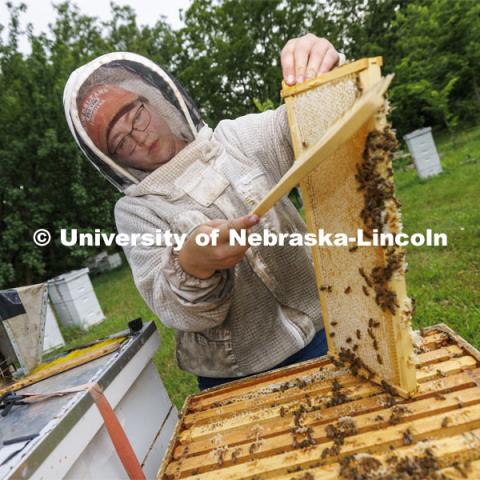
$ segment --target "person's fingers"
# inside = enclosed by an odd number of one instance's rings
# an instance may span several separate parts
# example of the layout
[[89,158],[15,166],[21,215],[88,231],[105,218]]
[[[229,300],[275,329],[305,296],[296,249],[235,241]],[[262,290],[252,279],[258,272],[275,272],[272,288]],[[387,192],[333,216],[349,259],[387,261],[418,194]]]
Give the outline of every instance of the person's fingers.
[[305,75],[305,79],[311,79],[315,77],[319,74],[322,62],[330,47],[330,43],[324,39],[317,39],[312,48],[310,53],[306,70]]
[[313,78],[318,75],[329,71],[338,64],[340,56],[331,43],[324,38],[320,38],[310,33],[299,38],[289,40],[281,52],[281,60],[283,77],[285,82],[289,85],[303,82],[304,80]]
[[224,254],[223,259],[225,262],[229,262],[234,264],[242,260],[247,250],[250,248],[248,244],[246,246],[240,245],[228,246]]
[[313,44],[313,36],[307,35],[297,40],[295,44],[294,53],[295,71],[296,83],[300,83],[304,81],[307,66],[310,52]]
[[290,39],[286,44],[281,53],[281,61],[283,77],[284,81],[289,85],[293,85],[295,82],[294,57],[294,51],[295,39]]
[[228,232],[232,229],[238,231],[242,229],[247,229],[251,227],[259,222],[259,217],[256,215],[247,215],[228,221],[224,221],[224,223],[218,227],[219,229],[219,242],[228,242],[230,233]]
[[227,225],[227,229],[233,229],[239,231],[243,229],[247,229],[255,225],[259,222],[259,217],[256,215],[247,215],[234,219],[230,220]]
[[221,219],[215,219],[207,222],[206,225],[213,228],[218,228],[222,226],[225,222],[225,220]]
[[334,67],[336,66],[339,60],[339,55],[337,51],[332,47],[330,47],[323,58],[320,68],[320,74],[325,73],[329,71]]
[[249,245],[244,246],[236,244],[231,246],[226,244],[223,244],[218,247],[212,252],[212,256],[215,260],[217,268],[227,268],[241,261],[249,247]]

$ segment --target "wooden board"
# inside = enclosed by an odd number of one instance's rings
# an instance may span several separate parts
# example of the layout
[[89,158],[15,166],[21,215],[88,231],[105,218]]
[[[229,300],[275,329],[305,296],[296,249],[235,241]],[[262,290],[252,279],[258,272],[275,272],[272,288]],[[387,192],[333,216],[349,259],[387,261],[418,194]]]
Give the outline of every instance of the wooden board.
[[16,391],[45,379],[74,368],[111,353],[119,349],[126,337],[119,338],[111,339],[107,340],[88,348],[75,350],[68,355],[58,359],[50,363],[41,365],[31,374],[7,386],[0,388],[0,396],[6,393]]
[[[400,247],[360,246],[352,242],[362,230],[365,241],[375,233],[401,233],[399,205],[394,195],[391,160],[396,143],[394,134],[388,125],[386,115],[389,105],[385,104],[346,142],[331,155],[320,162],[317,168],[299,182],[309,231],[316,234],[320,230],[332,235],[347,235],[350,243],[340,246],[313,247],[312,252],[322,313],[329,344],[329,353],[343,360],[349,359],[376,382],[386,381],[405,397],[417,390],[415,363],[411,333],[411,318],[412,304],[406,293],[404,252]],[[287,87],[283,90],[296,159],[302,159],[336,122],[352,109],[362,94],[381,80],[381,58],[370,58],[341,67],[326,75],[297,88]]]
[[329,356],[241,380],[187,398],[157,479],[280,479],[285,480],[350,479],[354,468],[368,468],[372,479],[399,478],[382,476],[386,471],[421,472],[427,477],[434,470],[443,474],[448,479],[463,478],[478,479],[480,468],[480,353],[443,324],[421,331],[416,349],[418,390],[409,400],[393,393],[388,386],[381,386],[360,376],[354,376],[349,368],[335,364]]

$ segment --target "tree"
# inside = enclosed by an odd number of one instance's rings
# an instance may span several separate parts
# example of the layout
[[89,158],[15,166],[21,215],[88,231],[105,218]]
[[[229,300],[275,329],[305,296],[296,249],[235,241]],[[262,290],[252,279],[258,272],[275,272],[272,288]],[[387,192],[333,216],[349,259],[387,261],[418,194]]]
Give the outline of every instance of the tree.
[[478,82],[480,67],[480,39],[478,35],[480,28],[480,3],[461,0],[432,0],[423,2],[411,3],[403,10],[398,12],[392,25],[397,32],[396,46],[400,58],[395,67],[396,76],[391,95],[395,108],[393,115],[395,124],[403,131],[428,125],[437,125],[453,129],[460,117],[464,120],[471,121],[478,117],[480,98],[478,94]]
[[208,122],[213,126],[221,119],[234,117],[256,111],[254,98],[264,101],[269,100],[278,106],[280,102],[279,93],[281,81],[280,52],[287,40],[308,31],[313,31],[326,36],[334,37],[334,24],[328,18],[326,5],[312,0],[305,1],[297,0],[286,2],[279,0],[256,1],[248,0],[240,2],[236,0],[212,1],[194,0],[184,16],[185,27],[178,32],[179,43],[182,47],[177,56],[176,73],[200,106]]
[[[0,285],[4,287],[40,281],[69,269],[79,267],[94,250],[80,247],[67,248],[60,245],[58,240],[60,228],[76,228],[82,231],[93,231],[95,227],[114,232],[113,206],[119,195],[92,167],[81,155],[67,127],[63,111],[62,94],[67,78],[74,69],[101,54],[114,50],[126,49],[149,56],[164,64],[170,60],[169,48],[175,39],[170,29],[162,19],[154,27],[138,28],[132,9],[114,6],[112,20],[106,23],[81,14],[78,8],[67,2],[57,6],[57,18],[48,34],[34,35],[30,26],[27,33],[31,48],[29,56],[19,53],[19,17],[26,7],[9,5],[11,15],[7,41],[0,45],[0,179]],[[49,246],[40,249],[32,242],[32,233],[39,228],[47,228],[55,238]]]

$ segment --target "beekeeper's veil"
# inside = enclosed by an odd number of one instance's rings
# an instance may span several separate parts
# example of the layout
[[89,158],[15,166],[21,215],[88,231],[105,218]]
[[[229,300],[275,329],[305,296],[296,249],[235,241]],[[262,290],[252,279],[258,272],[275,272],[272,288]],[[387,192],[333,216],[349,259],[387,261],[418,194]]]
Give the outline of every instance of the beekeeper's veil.
[[75,70],[71,75],[65,87],[63,100],[68,125],[79,147],[92,164],[118,189],[123,192],[130,186],[139,182],[150,173],[132,168],[123,167],[99,149],[87,132],[82,123],[85,113],[80,111],[82,103],[88,93],[98,85],[114,86],[146,98],[151,106],[166,121],[174,135],[188,143],[194,140],[204,124],[196,107],[190,98],[176,80],[155,63],[140,55],[123,52],[116,52],[104,55]]

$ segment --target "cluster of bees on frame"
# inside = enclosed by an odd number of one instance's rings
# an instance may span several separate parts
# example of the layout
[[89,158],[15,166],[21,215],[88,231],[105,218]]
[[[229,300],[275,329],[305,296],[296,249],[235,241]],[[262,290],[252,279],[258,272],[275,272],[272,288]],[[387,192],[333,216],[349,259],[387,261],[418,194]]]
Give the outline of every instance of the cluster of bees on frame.
[[[362,331],[359,329],[355,329],[355,334],[346,338],[347,347],[344,346],[340,347],[339,356],[340,362],[336,359],[332,358],[337,367],[344,367],[345,363],[350,366],[353,375],[358,375],[360,369],[368,370],[364,363],[359,359],[356,353],[358,351],[359,345],[358,341],[362,340]],[[379,346],[375,331],[380,326],[380,322],[373,319],[374,318],[369,318],[367,333],[368,336],[376,353],[376,360],[381,365],[383,364],[383,360],[379,352]],[[333,330],[338,324],[338,322],[334,321],[329,323]],[[330,333],[330,337],[334,337],[336,333],[332,330]]]
[[[379,480],[398,480],[404,478],[427,478],[431,480],[448,480],[440,471],[439,463],[431,448],[426,447],[416,455],[398,456],[393,453],[394,445],[389,445],[390,452],[384,462],[369,454],[348,455],[339,459],[340,465],[339,478],[343,480],[360,480],[364,479]],[[325,430],[326,437],[331,441],[331,445],[322,449],[320,455],[319,462],[309,466],[308,468],[315,468],[324,464],[329,459],[337,459],[340,455],[346,439],[357,434],[358,430],[354,418],[347,416],[339,418],[336,422],[326,425]],[[292,429],[293,439],[292,448],[306,449],[318,444],[313,435],[313,427],[304,424],[304,415],[317,407],[306,394],[306,404],[300,403],[294,411],[284,407],[280,409],[280,417],[292,415],[294,425]],[[388,396],[383,406],[390,408],[388,417],[380,414],[375,417],[375,422],[395,426],[405,421],[404,417],[413,413],[406,405],[396,403],[397,399],[394,389],[385,382],[380,385]],[[332,383],[332,394],[330,400],[323,406],[330,407],[348,402],[349,398],[341,392],[342,386],[335,378]],[[403,446],[409,446],[416,442],[411,429],[407,428],[402,432],[401,441]],[[453,465],[466,479],[469,468],[469,462],[461,464],[457,462]],[[287,473],[299,473],[305,468],[298,465],[289,469]],[[305,470],[304,476],[295,478],[312,480],[315,476]],[[450,419],[446,416],[442,422],[442,427],[447,427]]]
[[[362,161],[357,166],[356,178],[359,191],[363,192],[364,204],[360,214],[364,224],[364,235],[371,238],[374,230],[379,233],[386,231],[393,233],[399,233],[401,229],[400,219],[398,209],[401,203],[396,199],[394,184],[392,180],[393,172],[391,165],[394,151],[398,146],[398,142],[392,129],[388,125],[383,129],[370,132],[367,138]],[[384,251],[384,264],[376,266],[369,271],[362,267],[357,268],[361,280],[359,284],[364,295],[373,298],[381,311],[395,315],[400,307],[396,293],[389,288],[389,283],[396,272],[405,273],[404,251],[396,246],[385,246]],[[379,350],[379,344],[374,330],[380,326],[380,321],[369,317],[366,333],[357,329],[354,334],[346,338],[340,352],[354,360],[354,364],[358,364],[357,358],[360,341],[363,335],[368,336],[374,350],[377,363],[383,365],[383,359]],[[330,324],[330,337],[336,337],[335,327],[339,324],[334,319]],[[326,293],[331,293],[334,288],[330,285],[322,285],[319,290]],[[344,290],[344,294],[349,295],[352,291],[352,286],[347,286]],[[348,249],[352,254],[358,250],[358,246],[353,246]],[[402,313],[409,319],[414,312],[410,311]]]
[[346,480],[357,480],[361,479],[382,480],[417,479],[442,480],[446,480],[450,478],[439,472],[441,467],[439,462],[432,450],[426,447],[423,451],[416,455],[399,457],[394,454],[389,455],[383,463],[376,458],[368,454],[346,456],[340,462],[340,466],[339,478]]
[[[400,233],[401,227],[399,212],[400,203],[395,196],[395,188],[392,179],[393,171],[391,166],[394,152],[399,144],[392,129],[388,125],[382,130],[374,130],[368,134],[363,155],[363,161],[357,165],[357,173],[355,177],[359,185],[358,190],[364,193],[364,206],[360,213],[364,226],[364,233],[366,237],[372,237],[371,233],[375,230],[379,233],[386,231],[393,233]],[[386,265],[374,267],[369,275],[360,268],[359,273],[366,285],[362,288],[365,295],[369,295],[368,288],[373,289],[375,293],[375,301],[382,311],[389,311],[394,315],[399,307],[395,292],[391,291],[387,285],[396,271],[403,271],[404,265],[404,252],[397,246],[387,246],[385,251]]]

